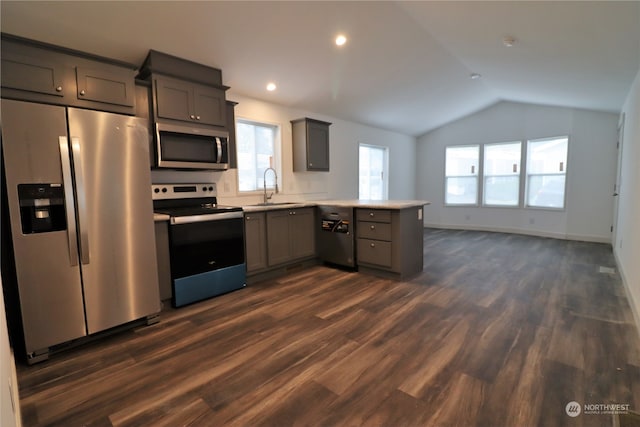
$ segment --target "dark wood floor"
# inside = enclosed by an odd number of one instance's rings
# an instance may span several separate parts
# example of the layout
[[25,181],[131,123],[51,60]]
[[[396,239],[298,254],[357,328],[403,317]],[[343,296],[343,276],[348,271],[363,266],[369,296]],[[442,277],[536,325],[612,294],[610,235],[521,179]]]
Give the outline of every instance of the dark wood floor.
[[537,426],[611,426],[612,415],[581,415],[572,419],[564,413],[567,402],[629,404],[631,410],[640,410],[640,341],[618,274],[599,273],[599,266],[614,267],[611,246],[496,233],[426,230],[424,273],[408,282],[397,282],[318,266],[181,309],[167,311],[159,324],[119,334],[54,356],[50,361],[31,367],[18,366],[22,410],[25,425],[97,426],[188,425],[286,426],[291,425],[332,426]]

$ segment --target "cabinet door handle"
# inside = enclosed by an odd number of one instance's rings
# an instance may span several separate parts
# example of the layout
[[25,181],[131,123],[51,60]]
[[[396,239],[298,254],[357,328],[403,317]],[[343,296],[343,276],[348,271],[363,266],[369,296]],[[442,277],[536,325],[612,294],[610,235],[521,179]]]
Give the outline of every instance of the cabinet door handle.
[[80,93],[81,96],[84,96],[86,94],[85,90],[81,90]]
[[58,86],[54,89],[58,92],[61,92],[63,90],[62,86]]
[[375,244],[373,243],[371,243],[370,246],[371,248],[375,248]]
[[246,218],[247,222],[248,221],[252,218],[248,216]]
[[195,115],[190,115],[190,119],[195,120]]
[[196,117],[196,120],[201,120],[201,118],[198,114]]

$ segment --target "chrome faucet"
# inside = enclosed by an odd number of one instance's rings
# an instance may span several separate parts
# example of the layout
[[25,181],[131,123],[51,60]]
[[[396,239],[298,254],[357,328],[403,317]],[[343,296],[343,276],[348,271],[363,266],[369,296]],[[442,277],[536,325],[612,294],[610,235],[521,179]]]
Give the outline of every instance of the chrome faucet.
[[276,195],[278,192],[277,174],[276,170],[270,167],[269,167],[265,169],[263,178],[264,190],[264,201],[263,199],[264,204],[267,204],[269,200],[273,197],[274,192],[271,193],[271,195],[267,196],[267,192],[266,177],[267,173],[269,170],[273,171],[274,176],[275,190]]

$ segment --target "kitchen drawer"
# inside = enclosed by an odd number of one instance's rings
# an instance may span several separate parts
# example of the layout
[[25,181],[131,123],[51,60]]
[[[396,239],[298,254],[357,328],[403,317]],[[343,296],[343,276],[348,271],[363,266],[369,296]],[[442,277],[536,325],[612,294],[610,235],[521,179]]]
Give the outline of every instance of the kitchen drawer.
[[387,223],[364,221],[359,221],[356,232],[358,238],[363,238],[370,239],[391,241],[391,224]]
[[367,221],[388,223],[391,222],[391,210],[371,209],[357,209],[356,217],[358,221]]
[[357,241],[357,255],[359,263],[375,265],[390,268],[392,265],[392,243],[383,241],[359,238]]

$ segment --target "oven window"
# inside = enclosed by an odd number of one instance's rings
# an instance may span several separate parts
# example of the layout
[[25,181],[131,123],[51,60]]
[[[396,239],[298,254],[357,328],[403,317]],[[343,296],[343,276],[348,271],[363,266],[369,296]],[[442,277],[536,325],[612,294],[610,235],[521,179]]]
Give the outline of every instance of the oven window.
[[160,142],[163,161],[180,161],[214,163],[217,161],[217,148],[214,137],[199,135],[191,135],[169,132],[160,132]]
[[232,219],[218,220],[175,225],[170,226],[170,246],[171,270],[172,278],[176,279],[244,263],[244,230],[242,217]]

